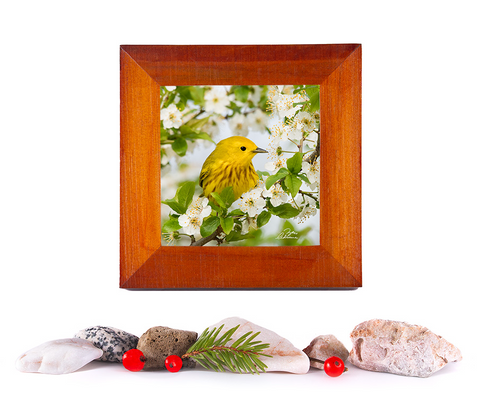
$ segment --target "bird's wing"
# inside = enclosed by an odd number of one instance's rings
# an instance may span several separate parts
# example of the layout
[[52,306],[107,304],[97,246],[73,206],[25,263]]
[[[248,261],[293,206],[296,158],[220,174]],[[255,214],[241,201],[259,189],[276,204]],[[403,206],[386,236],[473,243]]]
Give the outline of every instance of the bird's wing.
[[203,189],[203,184],[206,179],[210,173],[210,170],[207,169],[206,166],[204,166],[201,171],[199,179],[199,184]]

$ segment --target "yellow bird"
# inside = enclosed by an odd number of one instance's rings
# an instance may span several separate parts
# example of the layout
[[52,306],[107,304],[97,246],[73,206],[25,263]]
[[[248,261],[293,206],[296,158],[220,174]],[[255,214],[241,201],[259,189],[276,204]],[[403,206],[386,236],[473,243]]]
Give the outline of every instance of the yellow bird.
[[213,152],[208,156],[203,165],[200,175],[200,185],[203,189],[204,196],[209,197],[212,192],[220,193],[225,187],[232,186],[236,200],[244,193],[255,187],[258,180],[258,176],[252,163],[253,157],[259,153],[267,153],[267,151],[258,147],[250,139],[240,136],[234,136],[220,141]]

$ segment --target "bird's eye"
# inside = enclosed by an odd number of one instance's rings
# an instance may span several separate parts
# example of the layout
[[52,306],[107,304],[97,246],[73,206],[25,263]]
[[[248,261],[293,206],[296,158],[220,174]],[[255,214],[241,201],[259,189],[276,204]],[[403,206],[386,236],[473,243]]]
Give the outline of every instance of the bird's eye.
[[246,149],[246,148],[247,147],[243,146],[239,148],[243,151],[247,150]]

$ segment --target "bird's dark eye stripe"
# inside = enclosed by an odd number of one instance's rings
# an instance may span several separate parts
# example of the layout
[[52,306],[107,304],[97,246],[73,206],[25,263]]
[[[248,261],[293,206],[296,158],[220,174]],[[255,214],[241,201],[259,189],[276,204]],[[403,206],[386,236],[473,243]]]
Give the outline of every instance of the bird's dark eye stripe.
[[239,148],[243,151],[247,150],[246,149],[246,148],[247,147],[243,146]]

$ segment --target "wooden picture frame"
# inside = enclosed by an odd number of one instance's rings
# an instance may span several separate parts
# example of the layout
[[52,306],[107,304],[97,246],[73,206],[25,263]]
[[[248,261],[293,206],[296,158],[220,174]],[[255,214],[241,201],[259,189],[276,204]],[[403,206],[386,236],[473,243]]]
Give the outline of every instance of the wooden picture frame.
[[[354,289],[362,286],[361,221],[361,44],[332,44],[328,45],[241,45],[167,46],[121,45],[120,50],[120,118],[121,129],[120,152],[120,288],[132,289]],[[320,246],[262,247],[183,247],[161,246],[160,139],[160,86],[199,85],[271,85],[314,84],[320,85],[321,152],[320,159]]]

